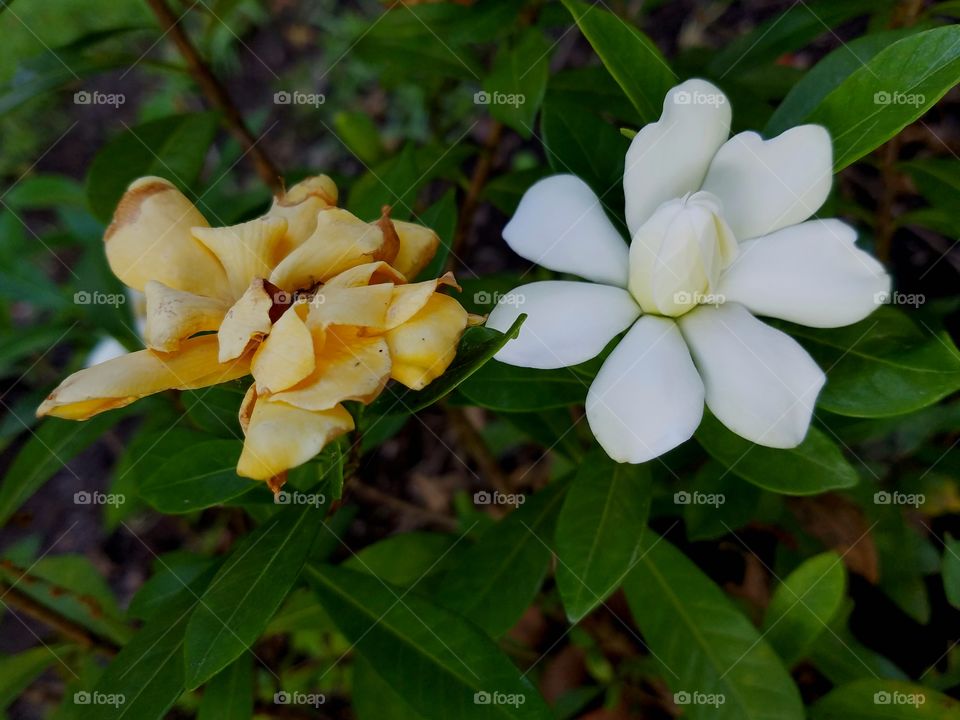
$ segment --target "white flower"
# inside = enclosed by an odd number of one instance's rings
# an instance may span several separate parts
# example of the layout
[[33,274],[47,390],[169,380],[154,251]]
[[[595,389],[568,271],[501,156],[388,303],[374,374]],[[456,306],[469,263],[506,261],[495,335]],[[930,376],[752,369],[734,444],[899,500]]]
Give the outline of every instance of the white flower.
[[573,274],[592,282],[560,281],[535,282],[512,291],[525,302],[497,305],[486,325],[505,331],[521,312],[529,315],[518,336],[495,356],[504,363],[533,368],[560,368],[595,358],[616,335],[630,328],[603,364],[587,395],[586,414],[592,431],[608,454],[619,462],[644,463],[689,439],[701,422],[704,404],[732,431],[756,443],[775,448],[792,448],[804,440],[825,374],[793,338],[755,318],[754,313],[819,328],[846,326],[870,315],[891,282],[880,263],[855,246],[856,231],[838,220],[808,220],[827,199],[832,180],[832,145],[826,129],[815,125],[798,126],[769,141],[749,131],[728,139],[732,111],[726,97],[712,84],[695,78],[669,91],[660,120],[640,130],[627,151],[624,184],[627,223],[632,239],[629,250],[590,187],[574,175],[551,176],[530,187],[502,236],[519,255],[554,271]]

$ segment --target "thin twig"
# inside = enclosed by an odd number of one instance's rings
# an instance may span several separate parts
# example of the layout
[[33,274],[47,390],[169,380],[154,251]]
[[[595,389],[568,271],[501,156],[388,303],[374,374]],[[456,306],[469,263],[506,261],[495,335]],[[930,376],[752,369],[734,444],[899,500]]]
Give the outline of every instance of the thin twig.
[[222,112],[226,126],[253,160],[257,172],[261,179],[274,191],[280,190],[282,185],[281,174],[264,149],[247,126],[240,112],[230,97],[226,89],[206,64],[180,25],[180,19],[173,13],[164,0],[146,0],[164,32],[171,36],[189,68],[190,72],[211,105]]

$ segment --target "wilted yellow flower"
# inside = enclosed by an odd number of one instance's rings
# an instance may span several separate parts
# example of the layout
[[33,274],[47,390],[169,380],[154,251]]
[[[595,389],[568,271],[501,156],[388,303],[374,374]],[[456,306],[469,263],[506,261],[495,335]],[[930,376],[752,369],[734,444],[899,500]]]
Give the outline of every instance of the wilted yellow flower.
[[413,389],[420,389],[443,373],[452,360],[468,317],[456,300],[438,292],[442,285],[456,285],[451,275],[425,282],[410,283],[432,258],[440,241],[429,228],[389,219],[387,208],[378,222],[369,223],[336,206],[338,189],[329,177],[317,176],[301,182],[277,198],[265,216],[231,227],[214,228],[179,190],[162,178],[144,177],[128,187],[104,236],[110,269],[125,283],[146,296],[145,348],[72,374],[41,404],[37,414],[82,420],[166,389],[195,389],[253,374],[253,380],[238,413],[246,439],[236,472],[243,476],[280,483],[284,472],[311,459],[333,438],[354,429],[353,419],[341,403],[350,399],[369,404],[392,378]]

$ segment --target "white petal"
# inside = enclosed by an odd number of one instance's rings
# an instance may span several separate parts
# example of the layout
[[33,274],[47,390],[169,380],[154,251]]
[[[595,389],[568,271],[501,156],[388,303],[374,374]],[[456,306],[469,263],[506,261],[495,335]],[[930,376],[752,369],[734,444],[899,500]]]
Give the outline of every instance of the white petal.
[[627,223],[632,236],[661,203],[700,189],[712,159],[729,135],[732,110],[726,97],[715,85],[700,79],[691,79],[673,88],[664,99],[663,112],[659,120],[642,128],[633,139],[627,153],[623,180]]
[[586,415],[592,431],[608,455],[618,462],[640,463],[650,460],[676,447],[691,437],[702,419],[705,389],[674,320],[646,315],[638,320],[605,362],[589,390],[586,403]]
[[628,258],[627,245],[605,213],[600,200],[584,181],[572,175],[557,175],[538,181],[526,191],[513,217],[503,230],[503,238],[517,254],[548,269],[577,275],[596,282],[626,287],[628,272]]
[[832,147],[829,133],[819,125],[801,125],[765,142],[756,132],[744,132],[733,137],[719,149],[708,172],[702,188],[719,196],[724,205],[725,217],[739,241],[752,238],[807,220],[822,206],[829,193],[832,181]]
[[816,398],[825,381],[825,375],[803,348],[788,335],[765,324],[751,315],[743,305],[729,302],[718,307],[702,306],[679,318],[680,327],[706,386],[706,404],[717,418],[732,431],[758,444],[778,448],[795,447],[803,441],[810,423]]
[[491,313],[485,325],[502,332],[508,329],[521,313],[528,315],[520,330],[518,338],[508,342],[494,357],[499,361],[516,366],[545,369],[552,369],[575,365],[595,357],[618,334],[627,328],[640,314],[638,306],[627,291],[611,286],[569,281],[543,281],[521,286],[504,296]]
[[890,278],[878,261],[855,245],[856,231],[838,219],[812,221],[785,228],[769,235],[742,243],[739,256],[722,276],[717,293],[729,301],[741,303],[754,313],[821,328],[840,327],[863,319],[882,303],[890,288]]

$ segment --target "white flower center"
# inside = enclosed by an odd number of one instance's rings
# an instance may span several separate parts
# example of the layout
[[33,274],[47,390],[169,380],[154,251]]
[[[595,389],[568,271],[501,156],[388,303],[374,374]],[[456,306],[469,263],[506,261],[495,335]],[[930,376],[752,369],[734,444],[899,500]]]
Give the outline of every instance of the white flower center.
[[677,317],[701,303],[715,304],[723,301],[713,295],[721,273],[736,257],[738,247],[736,239],[724,219],[721,201],[710,192],[701,191],[662,204],[634,235],[630,249],[629,289],[645,313]]

